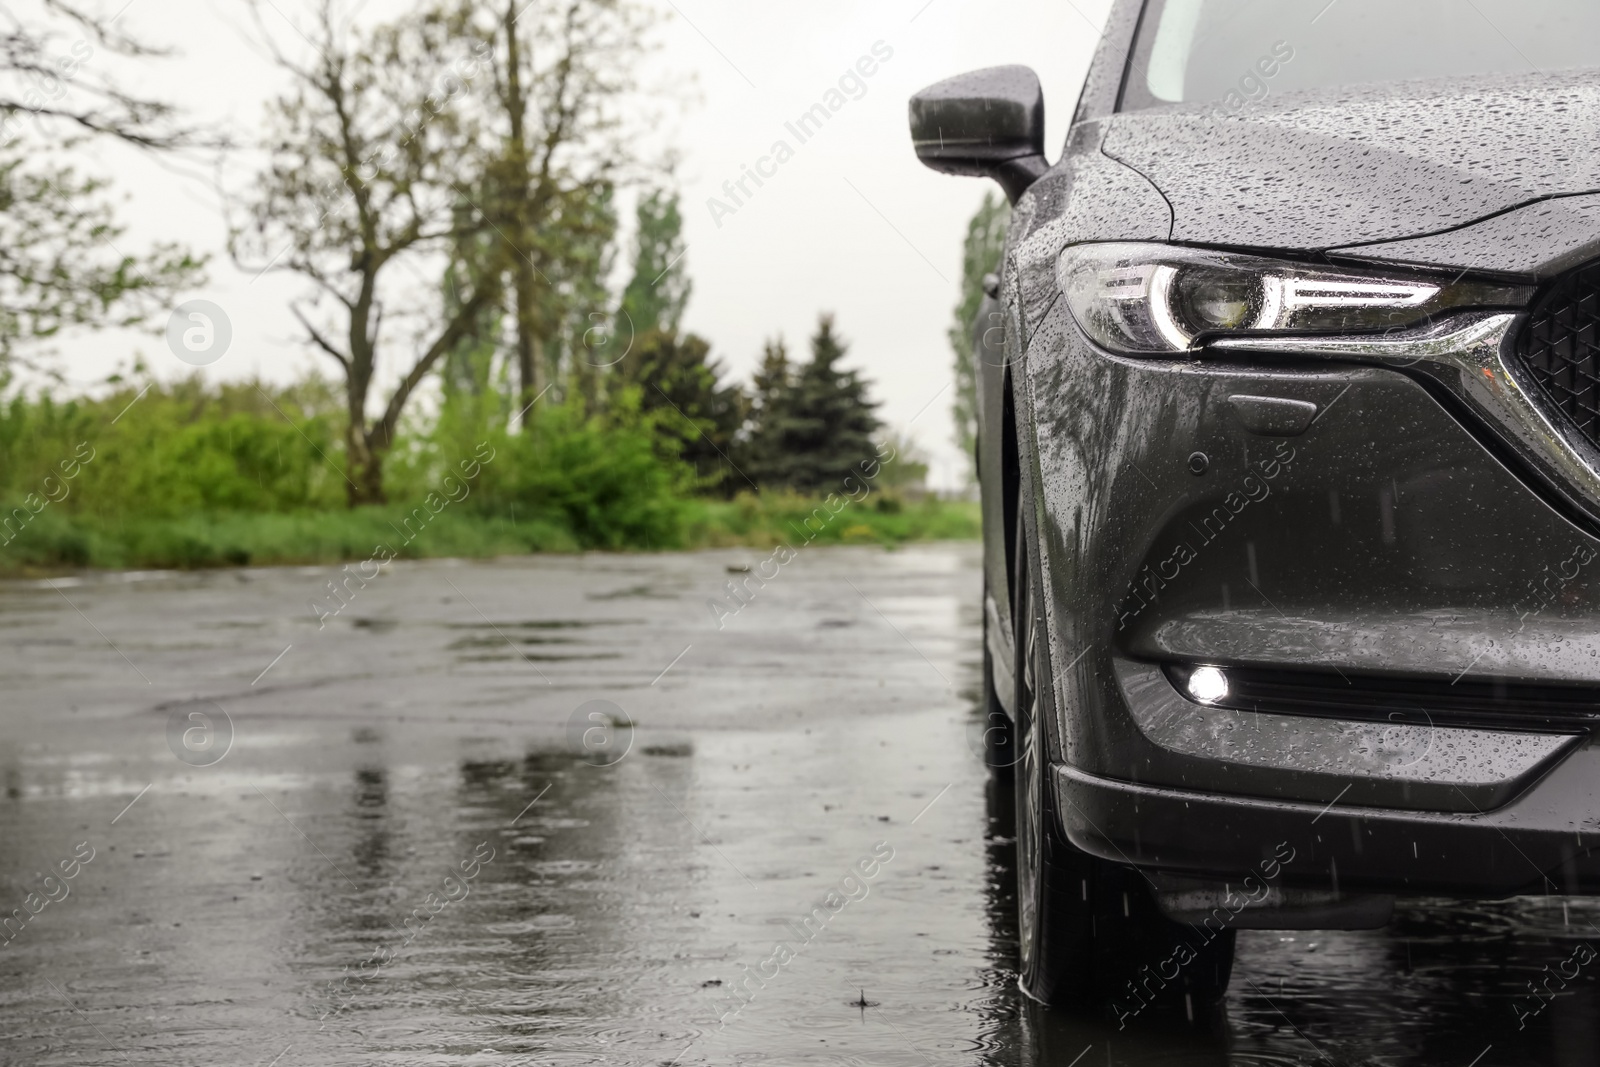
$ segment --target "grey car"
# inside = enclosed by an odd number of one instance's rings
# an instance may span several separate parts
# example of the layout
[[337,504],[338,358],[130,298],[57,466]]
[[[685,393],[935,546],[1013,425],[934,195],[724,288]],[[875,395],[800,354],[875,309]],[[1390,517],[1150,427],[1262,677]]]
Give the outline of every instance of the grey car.
[[1600,4],[1574,0],[1115,0],[1057,163],[1046,160],[1041,85],[1026,67],[981,70],[931,86],[910,102],[915,151],[935,171],[997,179],[1015,204],[1005,250],[978,325],[979,466],[985,527],[985,653],[991,762],[1015,787],[1021,986],[1046,1004],[1095,999],[1124,1019],[1159,1001],[1195,1009],[1225,993],[1236,929],[1360,929],[1385,924],[1399,895],[1476,897],[1600,891],[1600,321]]

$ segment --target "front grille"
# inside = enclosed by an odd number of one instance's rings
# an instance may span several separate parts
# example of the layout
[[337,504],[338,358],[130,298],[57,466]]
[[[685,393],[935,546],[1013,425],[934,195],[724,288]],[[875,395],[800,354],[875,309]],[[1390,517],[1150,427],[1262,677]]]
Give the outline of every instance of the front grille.
[[1519,338],[1518,351],[1521,361],[1550,402],[1592,446],[1600,450],[1600,263],[1588,264],[1560,277],[1536,304]]

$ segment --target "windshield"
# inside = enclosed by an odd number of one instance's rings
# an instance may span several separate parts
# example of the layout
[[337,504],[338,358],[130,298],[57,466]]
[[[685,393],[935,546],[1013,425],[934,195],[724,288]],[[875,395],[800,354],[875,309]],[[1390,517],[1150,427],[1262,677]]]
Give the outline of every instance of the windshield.
[[1459,75],[1510,73],[1600,67],[1600,3],[1595,0],[1331,0],[1149,0],[1122,103],[1124,110],[1176,103],[1211,102],[1234,108],[1297,90]]

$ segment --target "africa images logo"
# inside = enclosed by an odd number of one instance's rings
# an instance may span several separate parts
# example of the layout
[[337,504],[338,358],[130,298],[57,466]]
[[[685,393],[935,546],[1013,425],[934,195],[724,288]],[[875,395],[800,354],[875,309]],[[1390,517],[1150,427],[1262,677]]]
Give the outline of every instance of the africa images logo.
[[232,336],[231,320],[219,305],[207,300],[193,300],[177,306],[169,318],[165,333],[169,349],[180,360],[194,366],[206,366],[219,360],[231,346]]
[[[869,88],[867,80],[894,56],[894,49],[882,39],[873,43],[869,55],[863,55],[838,78],[836,85],[825,92],[820,101],[814,104],[794,120],[784,124],[785,131],[794,139],[795,145],[802,146],[819,134],[828,122],[851,102],[863,99]],[[723,183],[721,190],[727,200],[709,197],[706,205],[719,230],[725,216],[736,214],[768,180],[777,177],[780,167],[795,157],[796,147],[780,136],[770,147],[769,152],[756,160],[753,167],[742,163],[740,175]]]

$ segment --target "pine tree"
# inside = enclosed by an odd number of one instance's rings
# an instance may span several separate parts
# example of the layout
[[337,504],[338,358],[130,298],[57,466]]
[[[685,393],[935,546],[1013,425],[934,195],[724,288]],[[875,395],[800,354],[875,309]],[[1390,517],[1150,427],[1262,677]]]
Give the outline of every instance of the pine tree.
[[970,222],[964,243],[961,293],[948,336],[955,354],[956,394],[952,412],[955,425],[955,440],[970,460],[975,460],[977,422],[976,367],[974,363],[974,343],[978,316],[984,297],[982,282],[984,276],[998,269],[1010,216],[1009,203],[1004,199],[986,191],[982,204]]
[[735,461],[745,476],[754,479],[752,472],[765,472],[775,469],[776,459],[774,434],[764,431],[765,426],[774,425],[780,416],[780,408],[794,384],[795,368],[789,357],[785,340],[780,336],[764,343],[761,365],[753,374],[748,406],[748,422],[744,436],[737,445]]
[[747,400],[738,384],[722,384],[723,368],[721,361],[710,357],[710,343],[696,335],[653,330],[636,339],[631,354],[619,367],[619,381],[639,387],[641,411],[661,413],[660,427],[673,437],[673,450],[693,464],[709,492],[735,491],[746,483],[729,465],[734,439],[746,418]]
[[835,334],[833,316],[824,313],[812,341],[812,360],[791,373],[781,345],[770,345],[756,384],[759,408],[746,454],[750,461],[745,473],[763,487],[781,487],[804,493],[837,492],[851,472],[859,473],[859,464],[878,455],[872,437],[881,427],[860,372],[838,368],[849,347]]
[[765,413],[775,411],[794,384],[795,368],[789,357],[785,340],[781,336],[766,342],[763,348],[762,362],[752,376],[750,407],[752,417],[757,424]]

